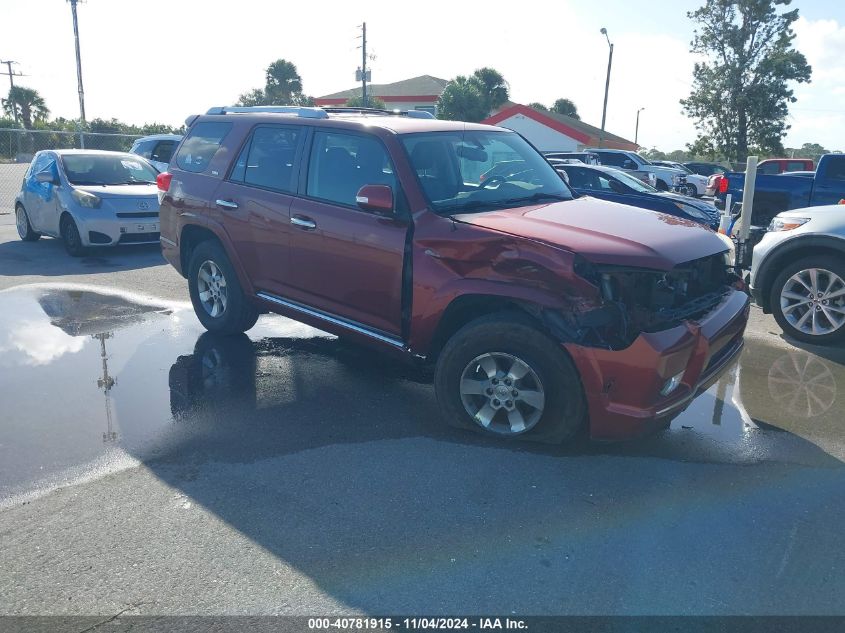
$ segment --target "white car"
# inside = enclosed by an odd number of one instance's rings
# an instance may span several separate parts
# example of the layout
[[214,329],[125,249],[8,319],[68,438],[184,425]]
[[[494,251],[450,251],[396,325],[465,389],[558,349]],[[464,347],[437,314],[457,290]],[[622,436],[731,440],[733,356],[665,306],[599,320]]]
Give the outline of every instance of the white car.
[[686,175],[686,185],[684,193],[689,196],[694,197],[698,197],[706,195],[708,181],[708,177],[703,175],[697,174],[681,163],[670,161],[650,161],[655,165],[677,169],[684,171]]
[[113,246],[119,244],[159,243],[159,205],[156,181],[158,173],[152,165],[138,155],[121,152],[87,150],[47,150],[36,153],[24,177],[21,189],[15,201],[16,225],[19,236],[23,241],[36,241],[43,235],[61,238],[70,256],[82,256],[89,246]]
[[131,153],[139,155],[146,159],[151,163],[161,172],[166,171],[176,148],[182,139],[182,135],[170,134],[158,134],[140,138],[134,141],[130,151]]

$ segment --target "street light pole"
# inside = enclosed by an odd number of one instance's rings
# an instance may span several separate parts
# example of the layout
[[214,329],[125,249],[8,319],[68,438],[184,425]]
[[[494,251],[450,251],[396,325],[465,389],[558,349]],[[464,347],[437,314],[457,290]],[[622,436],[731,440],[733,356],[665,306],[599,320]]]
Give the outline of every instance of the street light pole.
[[642,107],[637,110],[636,119],[635,134],[635,138],[634,142],[636,146],[637,144],[638,136],[638,132],[640,113],[642,111],[646,108]]
[[72,10],[74,36],[75,38],[75,45],[78,85],[79,102],[81,123],[84,124],[86,120],[84,101],[84,94],[82,78],[78,25],[77,12],[77,2],[80,0],[69,0]]
[[601,130],[599,138],[599,149],[603,146],[606,118],[609,85],[614,45],[611,43],[607,34],[607,28],[602,27],[600,31],[606,37],[609,47],[609,53],[605,88]]

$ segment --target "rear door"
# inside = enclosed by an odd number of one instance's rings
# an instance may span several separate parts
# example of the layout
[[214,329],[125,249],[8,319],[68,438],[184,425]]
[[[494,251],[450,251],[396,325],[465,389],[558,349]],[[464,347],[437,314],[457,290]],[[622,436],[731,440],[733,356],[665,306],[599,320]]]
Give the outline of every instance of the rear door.
[[248,136],[228,177],[219,184],[215,197],[215,202],[223,219],[223,225],[236,250],[237,254],[256,290],[285,295],[291,273],[288,262],[291,229],[289,211],[299,172],[293,166],[300,164],[299,155],[302,151],[304,128],[298,125],[268,124],[256,126]]
[[404,199],[389,155],[383,143],[376,136],[345,131],[315,130],[311,142],[303,195],[294,199],[290,211],[290,287],[289,298],[317,309],[395,336],[401,335],[402,281],[404,250],[408,222],[398,213],[387,215],[364,211],[356,205],[356,193],[365,184],[390,185],[401,212]]

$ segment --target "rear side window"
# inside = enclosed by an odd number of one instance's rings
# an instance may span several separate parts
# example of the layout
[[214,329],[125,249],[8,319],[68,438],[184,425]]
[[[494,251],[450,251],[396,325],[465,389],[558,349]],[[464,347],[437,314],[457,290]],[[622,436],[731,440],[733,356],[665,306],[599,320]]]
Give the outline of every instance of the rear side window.
[[147,141],[137,142],[133,147],[131,151],[136,154],[148,159],[150,158],[152,148],[156,141],[149,140]]
[[213,156],[232,127],[232,122],[203,121],[194,125],[182,145],[176,157],[176,164],[183,170],[196,173],[200,173],[206,170]]
[[284,192],[294,192],[294,159],[302,133],[302,127],[273,125],[271,126],[259,126],[254,130],[248,143],[244,146],[232,172],[230,180]]
[[309,166],[307,188],[308,196],[350,206],[356,206],[356,194],[362,186],[370,184],[390,186],[396,197],[397,193],[393,165],[383,145],[376,138],[338,133],[315,132]]
[[148,158],[158,162],[169,163],[171,159],[176,146],[176,142],[172,140],[165,140],[163,141],[159,141]]
[[845,156],[830,158],[828,160],[828,165],[826,171],[826,177],[832,179],[841,180],[845,180]]
[[758,167],[758,173],[767,174],[778,174],[780,171],[778,163],[767,163]]

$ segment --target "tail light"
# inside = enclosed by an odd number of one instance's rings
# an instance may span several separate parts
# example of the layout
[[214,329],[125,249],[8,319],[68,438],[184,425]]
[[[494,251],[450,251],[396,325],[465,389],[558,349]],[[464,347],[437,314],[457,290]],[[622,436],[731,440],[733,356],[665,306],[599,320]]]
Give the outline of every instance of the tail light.
[[722,176],[718,183],[718,191],[722,194],[727,193],[728,187],[728,178],[723,176]]
[[172,179],[172,174],[168,172],[163,172],[156,175],[156,180],[158,191],[158,199],[160,206],[163,201],[165,195],[168,191],[170,187]]

